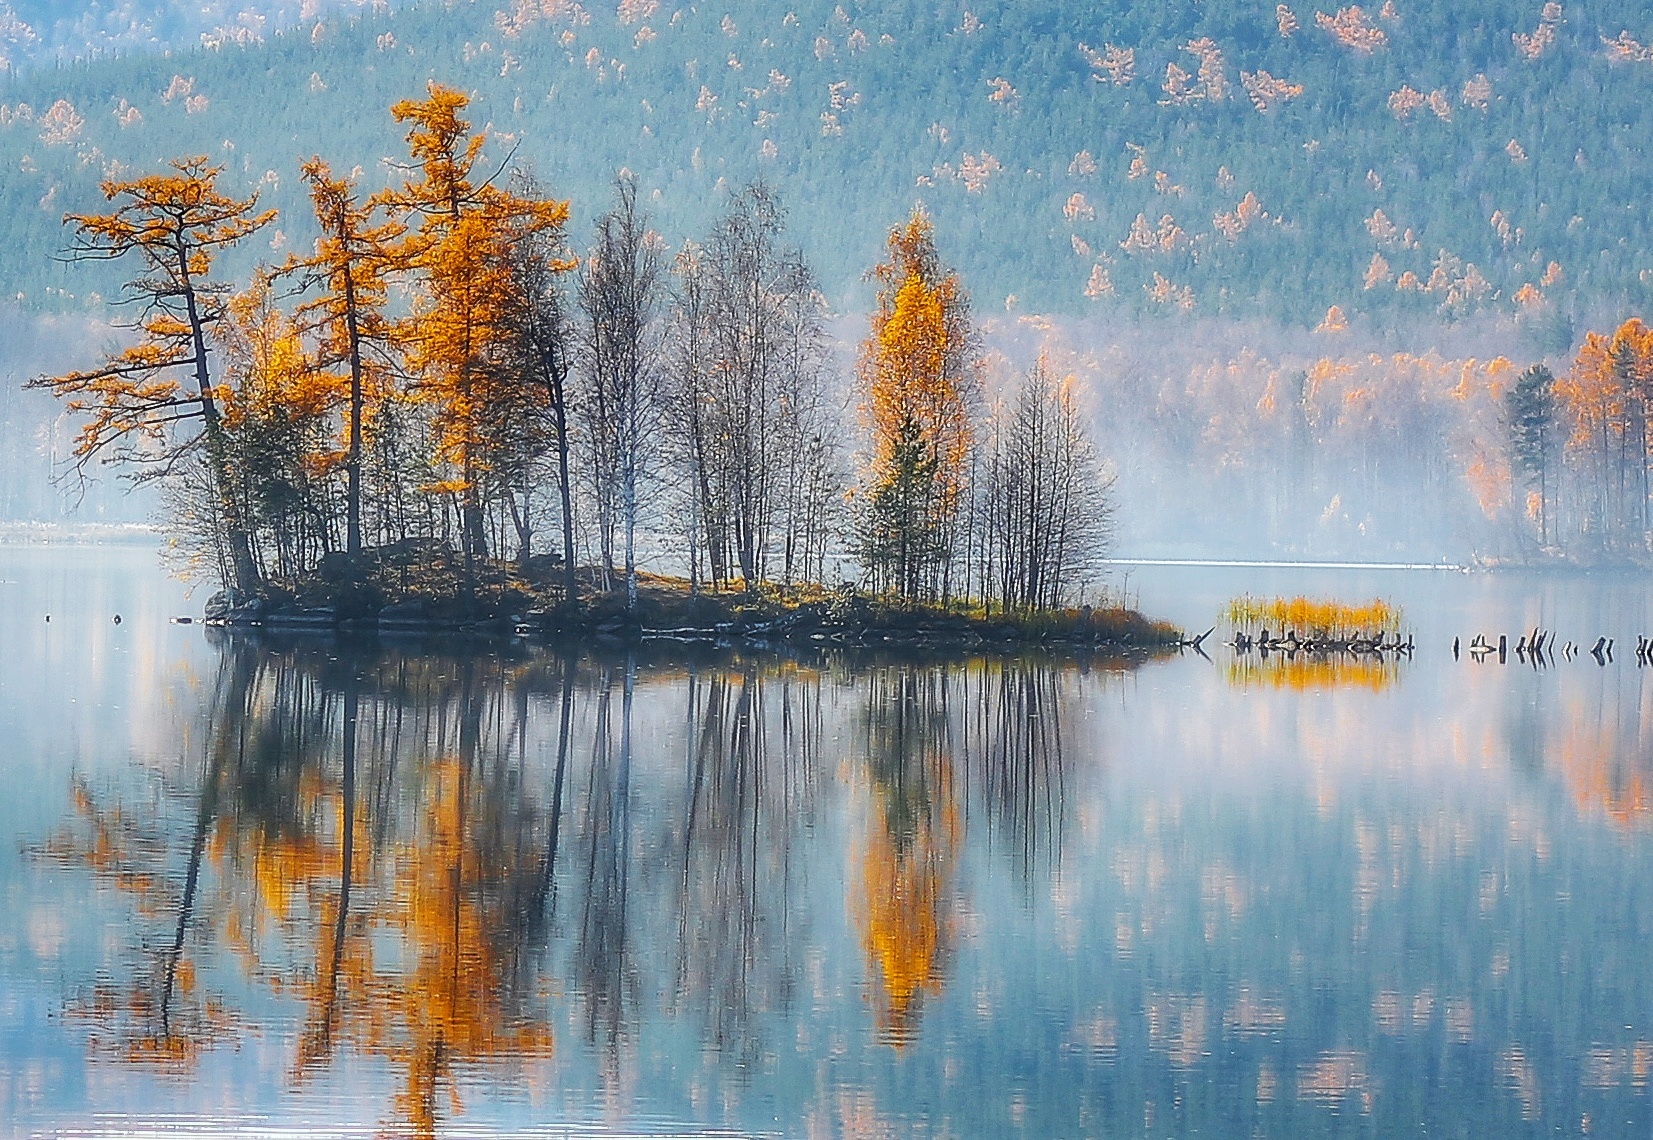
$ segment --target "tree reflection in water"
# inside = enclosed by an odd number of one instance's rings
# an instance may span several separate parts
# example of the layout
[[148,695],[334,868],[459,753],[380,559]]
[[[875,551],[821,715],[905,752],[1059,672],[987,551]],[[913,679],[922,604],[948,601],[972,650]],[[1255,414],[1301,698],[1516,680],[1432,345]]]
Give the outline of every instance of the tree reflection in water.
[[686,787],[676,854],[677,953],[673,989],[673,1013],[692,1012],[702,1020],[708,1044],[749,1064],[755,1059],[760,1041],[753,1014],[790,1010],[798,980],[798,945],[808,926],[802,912],[809,883],[792,851],[799,831],[813,819],[821,735],[820,674],[791,662],[746,662],[734,667],[691,670],[685,680],[683,741],[687,754]]
[[881,1038],[900,1048],[916,1035],[923,1001],[942,989],[948,954],[963,903],[957,864],[972,823],[980,827],[988,847],[1010,857],[1026,889],[1054,866],[1065,818],[1070,763],[1084,751],[1073,737],[1076,718],[1067,709],[1078,670],[1029,661],[979,660],[957,665],[892,665],[870,671],[861,683],[867,692],[864,720],[865,772],[872,800],[861,853],[862,893],[855,908],[870,966],[872,993]]
[[[91,873],[133,903],[124,979],[100,979],[68,1000],[98,1054],[188,1073],[203,1052],[250,1029],[258,990],[290,1004],[291,1083],[301,1089],[346,1054],[380,1057],[398,1073],[394,1115],[423,1135],[458,1110],[467,1073],[498,1080],[553,1055],[553,1021],[581,1026],[611,1096],[618,1094],[646,1021],[661,1017],[696,1027],[703,1045],[732,1059],[724,1074],[749,1071],[795,1006],[806,960],[820,948],[811,924],[817,882],[800,850],[849,785],[866,793],[851,889],[880,1039],[911,1041],[925,1000],[939,993],[963,900],[958,867],[973,810],[989,846],[1008,852],[1026,881],[1060,839],[1070,756],[1067,672],[1039,665],[976,662],[960,665],[806,663],[770,658],[654,663],[545,655],[406,653],[323,644],[281,648],[232,638],[224,643],[196,759],[154,774],[155,796],[122,798],[77,783],[74,814],[41,852]],[[835,737],[829,721],[841,693],[854,693],[860,731]]]

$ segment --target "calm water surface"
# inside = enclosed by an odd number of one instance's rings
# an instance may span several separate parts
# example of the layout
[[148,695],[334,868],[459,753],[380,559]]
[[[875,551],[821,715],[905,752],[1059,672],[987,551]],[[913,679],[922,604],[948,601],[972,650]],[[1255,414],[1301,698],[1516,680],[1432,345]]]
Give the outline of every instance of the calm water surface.
[[[1653,1129],[1653,683],[1633,659],[1637,632],[1653,632],[1648,592],[1638,581],[1562,581],[1428,573],[1141,568],[1129,580],[1144,609],[1203,630],[1230,595],[1301,590],[1401,602],[1420,641],[1415,661],[1391,668],[1245,664],[1223,649],[1139,665],[1043,658],[946,662],[649,653],[568,660],[542,651],[232,639],[166,619],[200,610],[142,549],[0,549],[0,1123],[15,1134],[199,1130],[766,1134],[792,1136],[1648,1136]],[[1450,640],[1543,625],[1577,641],[1618,637],[1618,661],[1530,667],[1452,661]]]

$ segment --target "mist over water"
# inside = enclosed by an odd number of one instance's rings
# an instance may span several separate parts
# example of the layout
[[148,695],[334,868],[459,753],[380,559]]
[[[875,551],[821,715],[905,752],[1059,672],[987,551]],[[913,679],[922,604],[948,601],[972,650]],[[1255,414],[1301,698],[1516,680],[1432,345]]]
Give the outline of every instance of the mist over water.
[[[1541,357],[1509,328],[1491,323],[1410,335],[1329,335],[1216,320],[1103,322],[984,311],[984,405],[1010,400],[1023,374],[1042,358],[1057,377],[1071,376],[1100,457],[1114,474],[1114,553],[1128,557],[1455,562],[1523,554],[1526,521],[1510,483],[1501,394],[1519,368]],[[93,462],[80,478],[70,471],[75,425],[45,393],[18,390],[27,378],[81,366],[119,336],[105,324],[72,315],[49,318],[14,313],[0,318],[11,382],[0,404],[0,522],[134,523],[154,520],[161,503],[154,487],[133,487],[113,469]],[[853,381],[857,342],[865,333],[863,317],[842,315],[831,322],[827,402],[841,421],[843,458],[852,470],[859,461]],[[671,487],[650,486],[640,520],[647,531],[676,534]],[[644,544],[644,567],[681,574],[682,555]],[[855,576],[841,542],[831,552],[835,575]],[[560,525],[549,516],[539,521],[544,534]],[[582,549],[596,540],[581,533]]]
[[[623,651],[573,659],[526,647],[248,640],[166,621],[198,608],[143,550],[3,550],[0,803],[1,1116],[17,1130],[96,1126],[105,1112],[216,1122],[507,1129],[562,1122],[665,1133],[710,1126],[785,1134],[1401,1134],[1646,1134],[1653,1006],[1640,963],[1652,916],[1647,675],[1623,648],[1653,622],[1638,584],[1417,572],[1137,567],[1126,586],[1146,610],[1201,629],[1238,592],[1385,596],[1403,607],[1419,651],[1385,668],[1242,664],[1228,649],[1135,664],[1039,657],[970,660]],[[1578,642],[1617,636],[1617,661],[1532,666],[1452,661],[1450,638],[1540,625]]]

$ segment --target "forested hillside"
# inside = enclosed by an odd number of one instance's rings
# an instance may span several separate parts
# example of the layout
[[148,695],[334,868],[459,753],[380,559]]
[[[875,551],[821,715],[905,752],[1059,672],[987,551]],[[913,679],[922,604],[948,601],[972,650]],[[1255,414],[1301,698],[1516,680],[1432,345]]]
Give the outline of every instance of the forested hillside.
[[0,0],[0,70],[21,71],[73,60],[141,51],[187,48],[199,45],[249,44],[277,31],[322,15],[372,10],[389,11],[388,0],[169,0],[105,0],[68,4],[55,0]]
[[503,164],[510,148],[573,206],[575,227],[593,216],[616,169],[634,171],[656,223],[673,243],[704,228],[720,207],[720,188],[766,177],[793,210],[789,226],[836,304],[858,309],[886,227],[921,200],[984,310],[1006,303],[1041,312],[1127,316],[1147,313],[1258,316],[1304,328],[1349,321],[1378,331],[1485,313],[1521,320],[1529,351],[1565,352],[1586,321],[1615,319],[1647,297],[1653,264],[1641,142],[1653,132],[1653,19],[1637,0],[1571,5],[1485,0],[1443,5],[1394,0],[1367,9],[1225,0],[1183,6],[1044,0],[1037,2],[773,4],[742,0],[690,7],[643,0],[587,8],[570,0],[453,0],[397,10],[305,5],[298,25],[262,24],[217,46],[20,70],[2,84],[0,288],[34,306],[80,305],[91,279],[53,263],[63,212],[96,207],[98,178],[190,152],[209,153],[288,216],[273,246],[306,242],[297,163],[318,149],[343,170],[363,163],[368,185],[388,177],[369,158],[395,154],[399,137],[384,108],[435,78],[471,90]]

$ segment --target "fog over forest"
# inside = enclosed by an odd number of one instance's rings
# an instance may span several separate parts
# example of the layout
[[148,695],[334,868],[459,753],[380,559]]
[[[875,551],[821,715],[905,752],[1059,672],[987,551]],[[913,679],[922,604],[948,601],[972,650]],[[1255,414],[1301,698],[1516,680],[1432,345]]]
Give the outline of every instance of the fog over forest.
[[[642,210],[669,250],[700,240],[741,187],[764,182],[785,210],[783,240],[811,270],[828,316],[823,394],[848,489],[868,443],[854,364],[875,302],[871,271],[885,237],[916,205],[933,221],[938,255],[959,273],[981,335],[982,421],[1040,361],[1078,400],[1113,479],[1113,554],[1124,556],[1408,560],[1621,556],[1646,549],[1653,348],[1638,321],[1653,282],[1653,230],[1639,205],[1641,159],[1623,140],[1646,132],[1653,99],[1653,31],[1636,3],[1349,6],[1333,10],[1234,0],[1179,12],[1126,4],[842,5],[813,0],[786,11],[738,0],[713,10],[637,0],[588,7],[565,0],[407,4],[304,0],[251,4],[102,3],[76,8],[13,0],[0,11],[0,237],[15,253],[0,264],[4,372],[0,515],[11,521],[132,522],[155,517],[156,497],[102,465],[70,471],[77,417],[23,381],[86,366],[119,342],[121,266],[65,263],[62,214],[100,209],[99,179],[132,178],[187,153],[212,154],[230,194],[255,193],[281,217],[222,263],[237,286],[315,240],[297,164],[319,150],[371,194],[396,180],[400,139],[386,108],[437,81],[465,91],[490,164],[534,170],[550,198],[569,199],[568,247],[583,254],[618,171],[637,176]],[[639,526],[666,527],[675,499],[645,485]],[[1516,407],[1517,377],[1537,373]]]
[[[984,338],[983,399],[1001,399],[1041,356],[1062,375],[1073,375],[1102,457],[1116,477],[1114,555],[1124,557],[1403,560],[1435,561],[1508,554],[1520,548],[1519,524],[1508,501],[1477,496],[1476,464],[1502,462],[1505,416],[1492,399],[1467,402],[1453,393],[1466,375],[1513,378],[1516,363],[1498,361],[1510,329],[1425,329],[1412,338],[1319,332],[1221,320],[1083,320],[978,307]],[[154,522],[159,504],[152,488],[134,486],[113,467],[72,470],[73,419],[47,393],[20,390],[24,378],[86,365],[101,347],[119,342],[119,329],[75,315],[44,316],[11,310],[0,327],[8,379],[0,398],[5,446],[0,463],[0,503],[5,520],[73,524]],[[830,392],[847,438],[857,431],[853,374],[856,344],[866,333],[865,314],[837,314],[830,322]],[[1282,407],[1299,374],[1317,376],[1312,429],[1296,437]],[[1410,422],[1363,403],[1385,379],[1404,390]]]

